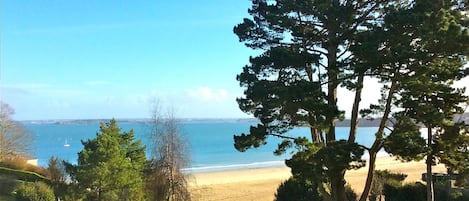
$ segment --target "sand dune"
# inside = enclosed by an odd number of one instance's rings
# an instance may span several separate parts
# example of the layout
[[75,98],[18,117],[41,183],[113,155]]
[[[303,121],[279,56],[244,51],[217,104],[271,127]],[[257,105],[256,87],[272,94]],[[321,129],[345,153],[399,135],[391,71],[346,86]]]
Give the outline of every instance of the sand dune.
[[[191,192],[195,201],[237,201],[241,200],[250,201],[272,201],[277,187],[283,181],[290,177],[290,170],[286,167],[274,167],[270,168],[248,169],[218,172],[204,173],[200,173],[192,175],[189,182]],[[405,182],[413,182],[420,181],[421,174],[425,172],[425,166],[424,161],[403,163],[390,157],[382,157],[377,159],[376,168],[382,170],[387,169],[393,172],[398,172],[407,174],[408,176]],[[361,193],[366,179],[368,166],[360,169],[347,172],[346,177],[347,181],[357,193]],[[433,172],[446,172],[443,165],[433,166]]]

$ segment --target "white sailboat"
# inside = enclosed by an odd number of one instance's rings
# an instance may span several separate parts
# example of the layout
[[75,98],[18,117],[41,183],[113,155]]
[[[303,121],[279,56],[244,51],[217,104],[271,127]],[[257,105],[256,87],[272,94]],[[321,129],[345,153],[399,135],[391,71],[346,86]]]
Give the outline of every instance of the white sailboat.
[[64,147],[69,147],[71,145],[67,142],[67,138],[65,141]]

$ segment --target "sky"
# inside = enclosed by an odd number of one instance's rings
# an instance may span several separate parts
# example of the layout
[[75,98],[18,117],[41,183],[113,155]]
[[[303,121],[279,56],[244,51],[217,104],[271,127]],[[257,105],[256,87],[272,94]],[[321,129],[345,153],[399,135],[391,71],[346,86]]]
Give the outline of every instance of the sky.
[[[151,101],[157,99],[162,106],[172,108],[178,118],[239,118],[252,117],[239,110],[235,98],[242,96],[243,89],[236,80],[237,75],[255,52],[244,46],[233,32],[233,27],[248,16],[247,10],[250,6],[250,0],[226,0],[137,1],[25,0],[3,0],[1,4],[0,61],[0,99],[15,109],[16,113],[13,118],[19,120],[123,118],[149,118]],[[367,80],[363,106],[373,102],[379,97],[379,85],[374,80]],[[342,109],[351,108],[353,94],[341,88],[338,93],[352,98],[339,99],[339,105]]]

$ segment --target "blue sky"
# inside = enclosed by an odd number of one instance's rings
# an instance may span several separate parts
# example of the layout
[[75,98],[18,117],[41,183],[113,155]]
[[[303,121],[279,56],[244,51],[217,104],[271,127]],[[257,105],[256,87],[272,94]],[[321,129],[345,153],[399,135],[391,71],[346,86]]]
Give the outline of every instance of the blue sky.
[[241,22],[243,18],[248,16],[247,11],[250,2],[246,0],[161,1],[36,1],[4,0],[1,7],[1,99],[11,105],[16,111],[15,119],[63,119],[86,118],[140,118],[149,116],[149,100],[155,97],[164,105],[175,108],[176,115],[183,117],[247,117],[238,109],[235,98],[243,94],[235,78],[253,52],[240,43],[232,31],[233,26]]
[[[249,117],[238,109],[235,99],[243,94],[235,77],[255,52],[245,47],[232,32],[233,26],[241,22],[244,17],[248,17],[249,0],[155,1],[138,1],[20,0],[3,0],[1,4],[0,98],[16,110],[15,120],[103,118],[144,118],[149,117],[150,100],[158,98],[161,105],[174,108],[176,116],[186,118],[236,118]],[[367,80],[363,105],[367,105],[379,98],[379,86],[374,80]],[[341,98],[338,104],[341,109],[351,108],[352,99]],[[340,88],[339,96],[353,98],[353,93]],[[468,86],[469,80],[467,78],[460,86]]]

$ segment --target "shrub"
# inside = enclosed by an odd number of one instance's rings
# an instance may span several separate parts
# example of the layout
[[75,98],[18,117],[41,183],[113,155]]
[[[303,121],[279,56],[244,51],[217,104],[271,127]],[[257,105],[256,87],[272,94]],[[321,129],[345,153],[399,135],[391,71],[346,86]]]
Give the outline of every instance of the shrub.
[[309,200],[319,201],[323,199],[319,195],[317,188],[317,184],[308,181],[302,180],[292,177],[289,178],[289,179],[280,184],[275,195],[275,201],[289,201],[293,200],[298,201],[311,201]]
[[384,186],[384,193],[386,201],[426,201],[426,189],[425,185],[419,182],[417,182],[413,184],[406,184],[404,185],[392,183],[386,183]]
[[45,184],[46,183],[39,182],[29,183],[31,182],[26,182],[22,184],[16,189],[16,194],[15,196],[17,201],[55,201],[55,197],[52,188]]

